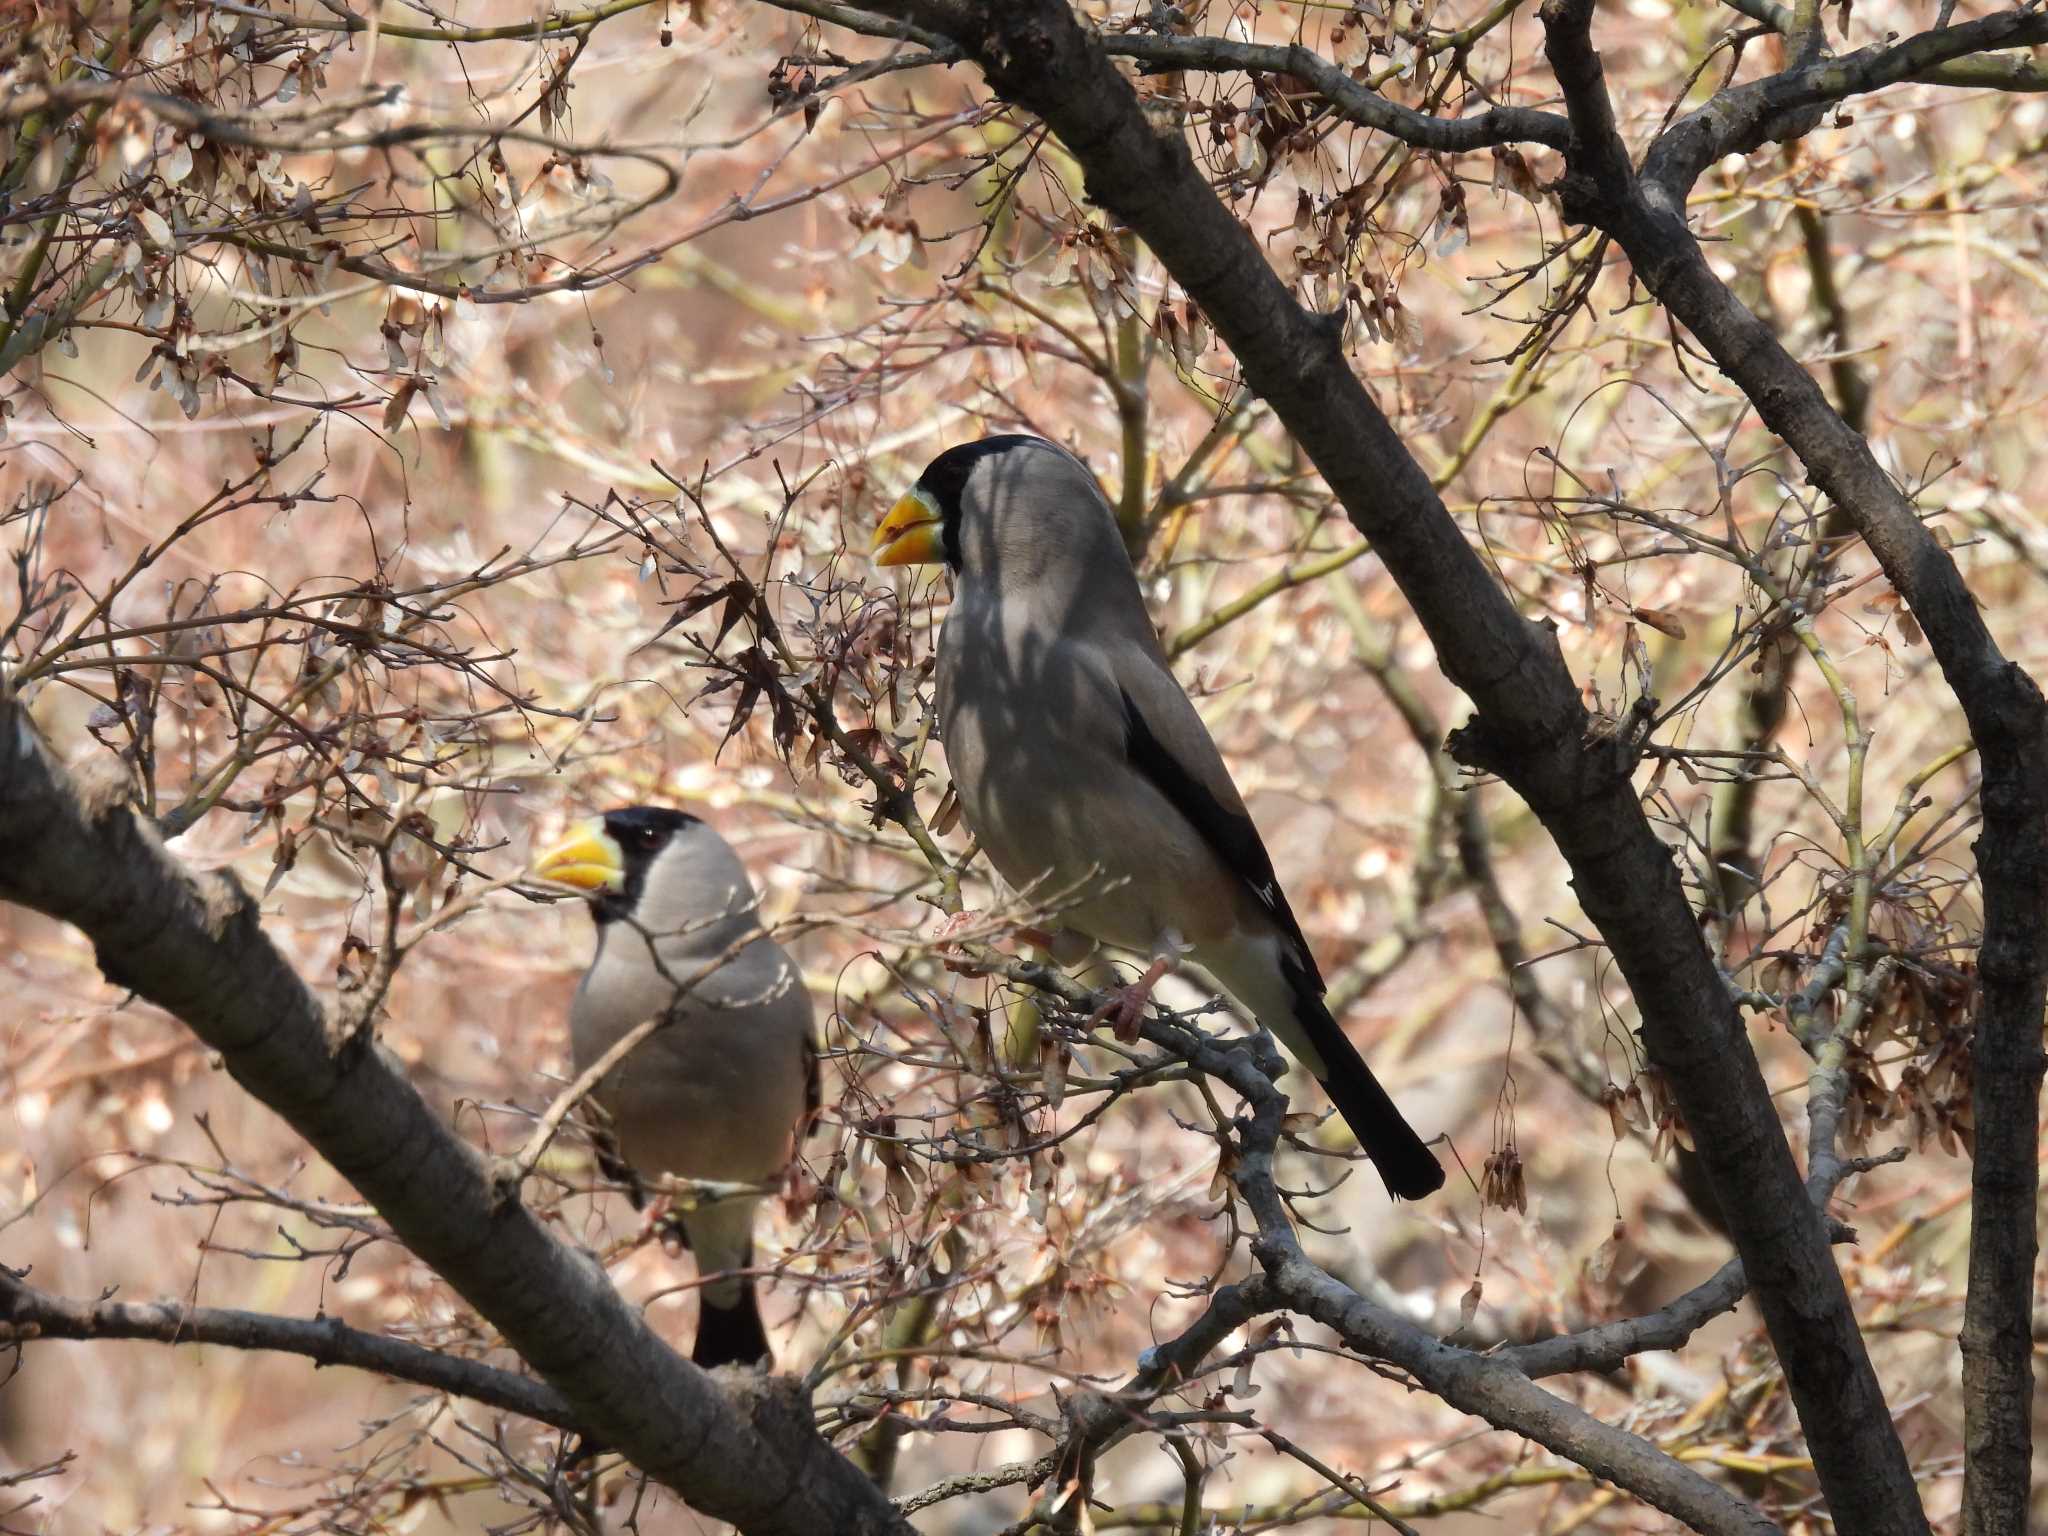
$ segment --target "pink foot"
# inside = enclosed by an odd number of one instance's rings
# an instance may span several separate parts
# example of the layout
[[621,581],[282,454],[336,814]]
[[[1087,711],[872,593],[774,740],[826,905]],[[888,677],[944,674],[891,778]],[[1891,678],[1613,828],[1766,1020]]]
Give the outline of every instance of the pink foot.
[[635,1245],[652,1239],[657,1240],[672,1256],[688,1249],[688,1243],[679,1214],[674,1211],[672,1199],[666,1194],[652,1195],[643,1213]]
[[961,974],[975,974],[975,966],[958,957],[961,952],[953,941],[956,935],[973,929],[980,924],[983,914],[978,910],[965,910],[950,915],[941,922],[933,935],[932,942],[943,964],[948,970]]
[[1136,981],[1129,986],[1114,989],[1105,1003],[1090,1015],[1085,1027],[1091,1028],[1107,1019],[1111,1021],[1113,1032],[1118,1040],[1127,1043],[1137,1040],[1144,1010],[1158,981],[1173,967],[1170,958],[1156,958]]

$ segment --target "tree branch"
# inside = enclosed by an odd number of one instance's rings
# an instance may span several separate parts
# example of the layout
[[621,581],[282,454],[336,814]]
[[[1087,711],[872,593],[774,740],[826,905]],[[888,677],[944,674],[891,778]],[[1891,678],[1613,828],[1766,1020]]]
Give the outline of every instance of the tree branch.
[[[1693,183],[1706,168],[1728,153],[1745,153],[1805,128],[1798,126],[1818,108],[1905,81],[1925,79],[1942,68],[1989,51],[2048,43],[2048,14],[2029,7],[1962,24],[1927,31],[1890,46],[1871,46],[1836,59],[1824,59],[1721,92],[1663,132],[1644,157],[1643,179],[1679,208]],[[2016,76],[2024,71],[2001,70],[2002,61],[1970,59],[1973,69]],[[1984,85],[1994,81],[1964,78],[1954,83]],[[1576,87],[1559,75],[1571,102]]]
[[1327,99],[1340,117],[1422,149],[1444,152],[1467,151],[1520,142],[1534,142],[1561,149],[1569,142],[1570,125],[1557,114],[1522,108],[1494,108],[1467,118],[1444,118],[1422,113],[1392,101],[1354,80],[1350,74],[1304,45],[1262,45],[1213,36],[1142,35],[1133,33],[1101,38],[1102,53],[1131,58],[1156,70],[1253,71],[1293,75]]
[[482,1156],[429,1110],[394,1061],[366,1037],[331,1037],[324,1009],[263,933],[254,903],[226,876],[192,877],[125,807],[85,803],[46,751],[12,692],[0,690],[0,897],[75,924],[93,941],[104,974],[182,1019],[221,1056],[234,1079],[285,1119],[375,1206],[410,1249],[449,1281],[555,1389],[575,1420],[703,1511],[758,1536],[910,1532],[879,1490],[816,1435],[800,1387],[780,1379],[728,1391],[670,1350],[589,1259],[563,1246],[522,1203],[497,1198]]
[[1334,1329],[1351,1348],[1399,1364],[1446,1401],[1499,1426],[1512,1429],[1622,1487],[1702,1533],[1773,1533],[1779,1528],[1757,1510],[1635,1435],[1604,1423],[1577,1406],[1544,1390],[1510,1365],[1443,1344],[1397,1316],[1378,1308],[1295,1253],[1266,1257],[1273,1282],[1290,1307]]
[[[1405,1369],[1425,1388],[1453,1406],[1536,1442],[1618,1485],[1701,1533],[1756,1535],[1777,1529],[1762,1513],[1638,1436],[1609,1425],[1539,1386],[1501,1354],[1482,1355],[1439,1341],[1399,1315],[1376,1305],[1314,1264],[1300,1247],[1274,1177],[1273,1161],[1288,1101],[1245,1051],[1208,1047],[1190,1054],[1191,1064],[1227,1081],[1251,1106],[1250,1124],[1242,1126],[1234,1181],[1260,1228],[1254,1248],[1275,1301],[1336,1331],[1350,1348]],[[1148,1030],[1147,1037],[1173,1048],[1172,1043]]]
[[1731,1260],[1702,1283],[1653,1312],[1499,1350],[1491,1357],[1505,1362],[1532,1379],[1574,1372],[1601,1372],[1616,1369],[1631,1356],[1650,1350],[1675,1350],[1714,1317],[1733,1309],[1747,1292],[1747,1283],[1740,1259]]
[[[2025,56],[1990,57],[1976,56],[1951,60],[1919,71],[1907,77],[1914,82],[1964,88],[1988,88],[2030,93],[2048,91],[2048,68],[2039,60]],[[1777,0],[1723,0],[1732,9],[1782,34],[1793,31],[1794,11]]]
[[[2037,1142],[2044,1000],[2048,991],[2048,784],[2038,766],[2048,758],[2048,707],[2032,677],[2003,656],[1959,570],[1858,432],[1829,403],[1815,380],[1712,271],[1684,219],[1684,194],[1700,144],[1737,143],[1735,123],[1760,124],[1787,102],[1812,100],[1814,79],[1866,82],[1903,78],[1938,57],[1993,43],[2048,34],[2048,16],[2016,11],[1726,92],[1666,134],[1649,155],[1643,179],[1600,175],[1609,158],[1598,145],[1568,153],[1566,217],[1606,229],[1626,251],[1645,287],[1687,327],[1799,458],[1811,479],[1853,525],[1917,620],[1970,725],[1983,768],[1984,837],[1976,848],[1985,912],[1979,971],[1983,992],[1974,1052],[1973,1097],[1975,1132],[1970,1278],[1963,1331],[1966,1529],[1975,1536],[2024,1531],[2031,1467],[2032,1368],[2029,1320],[2036,1255]],[[1796,1368],[1788,1346],[1806,1355],[1819,1336],[1799,1346],[1771,1325],[1838,1523],[1861,1530],[1925,1530],[1897,1436],[1863,1435],[1884,1406],[1853,1325],[1829,1328],[1837,1341]],[[1585,8],[1546,7],[1547,46],[1561,77],[1588,78],[1584,60],[1592,54]],[[1574,103],[1574,123],[1594,120],[1599,108]],[[1789,95],[1767,93],[1787,78],[1806,81]],[[1769,1320],[1772,1296],[1758,1283]]]
[[22,1276],[0,1265],[0,1344],[17,1344],[36,1339],[95,1340],[141,1340],[173,1345],[199,1344],[300,1355],[320,1366],[346,1365],[473,1400],[567,1430],[584,1428],[563,1396],[545,1383],[485,1364],[351,1327],[334,1317],[299,1319],[242,1310],[192,1306],[169,1300],[138,1304],[103,1300],[90,1303],[52,1295],[25,1284]]
[[[1525,621],[1474,553],[1417,464],[1349,367],[1334,318],[1305,313],[1267,265],[1253,237],[1215,197],[1179,136],[1154,133],[1131,90],[1058,0],[975,10],[902,0],[884,8],[949,33],[977,60],[998,94],[1041,115],[1082,166],[1091,198],[1138,232],[1232,348],[1247,380],[1307,453],[1416,610],[1447,676],[1475,702],[1478,717],[1451,741],[1461,762],[1501,774],[1537,812],[1569,865],[1580,904],[1600,930],[1635,995],[1649,1058],[1666,1074],[1698,1145],[1789,1379],[1839,1520],[1870,1532],[1922,1530],[1913,1483],[1830,1252],[1826,1227],[1808,1200],[1741,1019],[1705,945],[1668,850],[1648,823],[1630,780],[1635,760],[1626,742],[1595,730],[1549,627]],[[1574,129],[1598,135],[1597,164],[1628,169],[1602,92],[1572,104]],[[1588,46],[1565,58],[1561,78],[1599,81],[1598,61]],[[1587,1453],[1586,1426],[1550,1417],[1544,1431]]]
[[[1399,1365],[1435,1396],[1487,1422],[1541,1444],[1703,1532],[1755,1535],[1777,1529],[1755,1509],[1632,1433],[1608,1425],[1536,1385],[1517,1362],[1523,1358],[1553,1372],[1595,1368],[1624,1359],[1631,1326],[1642,1340],[1635,1349],[1668,1347],[1740,1298],[1743,1285],[1737,1264],[1657,1314],[1573,1337],[1484,1355],[1441,1342],[1400,1316],[1367,1300],[1317,1265],[1301,1249],[1274,1175],[1274,1159],[1290,1103],[1275,1082],[1281,1062],[1255,1058],[1260,1043],[1213,1038],[1181,1024],[1154,1020],[1142,1025],[1142,1038],[1228,1086],[1245,1101],[1250,1117],[1236,1120],[1237,1153],[1231,1178],[1259,1227],[1254,1250],[1266,1273],[1218,1291],[1201,1317],[1177,1338],[1148,1352],[1139,1374],[1118,1393],[1080,1393],[1066,1405],[1071,1432],[1055,1452],[1034,1464],[1005,1470],[1005,1481],[1040,1481],[1057,1469],[1078,1469],[1143,1424],[1142,1412],[1156,1396],[1191,1375],[1228,1332],[1262,1313],[1284,1309],[1322,1321],[1359,1352]],[[978,957],[985,968],[1053,996],[1079,1017],[1097,1016],[1108,1002],[1051,967],[985,952]],[[904,1502],[921,1508],[941,1495],[931,1489]]]

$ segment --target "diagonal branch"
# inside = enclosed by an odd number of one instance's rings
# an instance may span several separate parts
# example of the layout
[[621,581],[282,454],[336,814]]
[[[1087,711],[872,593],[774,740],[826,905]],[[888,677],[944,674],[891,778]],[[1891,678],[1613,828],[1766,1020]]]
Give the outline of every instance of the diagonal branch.
[[[1837,58],[1820,60],[1720,92],[1661,134],[1644,159],[1643,177],[1677,208],[1704,169],[1728,153],[1745,153],[1800,130],[1818,108],[1969,62],[1973,72],[2009,74],[2015,82],[2032,60],[1993,60],[1974,57],[1990,51],[2048,43],[2048,14],[2029,6],[1974,21],[1931,30],[1890,45],[1874,45]],[[1578,126],[1580,94],[1552,55]],[[1572,58],[1596,58],[1590,47],[1572,53]],[[1984,85],[1996,82],[1966,77],[1956,83]]]
[[[1711,269],[1683,217],[1689,142],[1665,136],[1643,178],[1601,176],[1612,152],[1591,143],[1568,154],[1566,214],[1613,234],[1649,291],[1686,325],[1800,460],[1813,482],[1860,534],[1897,592],[1908,602],[1969,722],[1983,770],[1984,837],[1975,848],[1985,904],[1979,970],[1982,992],[1972,1064],[1975,1143],[1969,1285],[1962,1339],[1965,1409],[1965,1527],[1974,1536],[2025,1531],[2031,1472],[2032,1345],[2030,1335],[2038,1182],[2037,1147],[2044,1003],[2048,997],[2048,820],[2048,706],[2033,678],[2003,655],[1958,567],[1858,432],[1832,407],[1816,381]],[[1838,1523],[1855,1528],[1924,1530],[1895,1437],[1885,1449],[1884,1487],[1831,1434],[1813,1445]],[[1855,1424],[1882,1409],[1874,1381],[1847,1383],[1839,1371],[1810,1376],[1786,1360],[1787,1374],[1812,1439],[1816,1423]],[[1921,36],[1858,66],[1864,79],[1923,63],[1929,50],[1971,27],[1977,39],[2039,35],[2048,18],[2028,10]],[[1597,78],[1586,4],[1546,6],[1547,47],[1561,77]],[[1708,124],[1736,120],[1715,103],[1753,89],[1745,86],[1716,98],[1693,117]],[[1573,103],[1574,125],[1596,121],[1599,105]],[[1828,1389],[1830,1374],[1853,1398]]]
[[[1535,1345],[1483,1354],[1440,1341],[1401,1316],[1368,1300],[1315,1264],[1299,1245],[1273,1167],[1290,1103],[1275,1082],[1281,1063],[1254,1057],[1259,1043],[1215,1038],[1179,1023],[1153,1020],[1142,1026],[1142,1038],[1224,1084],[1244,1100],[1248,1116],[1238,1118],[1231,1178],[1259,1228],[1253,1249],[1265,1272],[1217,1291],[1206,1310],[1180,1335],[1148,1352],[1139,1373],[1116,1393],[1079,1393],[1066,1404],[1068,1434],[1050,1455],[1003,1470],[1002,1481],[1039,1483],[1061,1470],[1072,1476],[1128,1434],[1145,1427],[1144,1412],[1160,1394],[1191,1377],[1228,1333],[1259,1315],[1284,1309],[1324,1322],[1361,1354],[1393,1363],[1448,1404],[1560,1454],[1704,1533],[1756,1536],[1778,1529],[1747,1503],[1631,1432],[1606,1424],[1532,1381],[1532,1375],[1608,1367],[1643,1349],[1672,1347],[1742,1296],[1740,1265],[1734,1264],[1658,1313]],[[1109,1001],[1050,967],[974,949],[975,973],[994,972],[1055,998],[1078,1018],[1099,1014]],[[905,1500],[912,1510],[961,1490],[955,1481]]]
[[1399,1364],[1453,1405],[1528,1437],[1705,1533],[1774,1533],[1779,1528],[1753,1507],[1635,1435],[1602,1422],[1578,1406],[1541,1388],[1509,1364],[1444,1345],[1394,1314],[1377,1307],[1295,1253],[1262,1254],[1275,1287],[1292,1308],[1327,1325],[1358,1351]]
[[[1951,59],[1922,69],[1908,76],[1913,82],[1957,87],[1997,89],[2030,93],[2048,91],[2048,63],[2032,57],[2016,55],[1991,57],[1980,55]],[[1794,30],[1794,9],[1775,0],[1724,0],[1732,9],[1780,33],[1789,34]]]
[[1245,71],[1292,75],[1329,101],[1339,117],[1421,149],[1443,152],[1468,151],[1521,142],[1533,142],[1561,149],[1569,141],[1570,125],[1557,114],[1526,108],[1493,108],[1469,117],[1447,118],[1423,113],[1395,102],[1359,83],[1347,72],[1305,45],[1261,45],[1215,36],[1142,35],[1133,33],[1102,39],[1101,48],[1106,55],[1131,58],[1153,68],[1165,70]]
[[704,1511],[757,1536],[873,1536],[910,1529],[877,1488],[816,1434],[800,1388],[782,1379],[729,1392],[671,1351],[588,1258],[565,1247],[523,1204],[497,1198],[482,1156],[430,1111],[395,1063],[370,1040],[331,1031],[322,1006],[263,933],[254,903],[227,877],[193,878],[125,807],[84,803],[40,741],[16,697],[0,686],[0,897],[75,924],[93,941],[101,968],[112,979],[179,1017],[220,1054],[235,1080],[285,1119],[374,1205],[411,1250],[448,1280],[558,1393],[577,1422]]
[[1652,1313],[1593,1326],[1573,1333],[1500,1349],[1493,1355],[1533,1379],[1560,1373],[1612,1371],[1631,1356],[1650,1350],[1677,1350],[1709,1320],[1736,1307],[1748,1290],[1740,1259],[1729,1261],[1706,1280]]
[[98,1340],[142,1340],[174,1345],[200,1344],[301,1355],[319,1366],[346,1365],[467,1398],[564,1429],[582,1428],[563,1395],[544,1383],[476,1361],[351,1327],[334,1317],[299,1319],[243,1310],[192,1306],[176,1301],[129,1303],[104,1300],[89,1303],[49,1294],[28,1285],[14,1272],[0,1265],[0,1344],[18,1344],[33,1339]]
[[1148,1028],[1147,1039],[1188,1054],[1191,1064],[1230,1083],[1251,1108],[1249,1125],[1242,1121],[1234,1181],[1260,1229],[1254,1246],[1270,1296],[1282,1306],[1330,1326],[1353,1350],[1398,1366],[1447,1403],[1500,1428],[1511,1430],[1575,1462],[1702,1533],[1759,1536],[1778,1527],[1740,1498],[1626,1430],[1611,1426],[1540,1386],[1506,1357],[1479,1354],[1442,1342],[1391,1310],[1378,1306],[1313,1263],[1300,1246],[1274,1176],[1274,1160],[1288,1101],[1245,1050],[1177,1044],[1164,1032]]
[[[1341,347],[1338,319],[1304,312],[1265,262],[1252,236],[1214,196],[1179,136],[1154,133],[1129,87],[1058,0],[975,9],[903,0],[883,8],[949,34],[977,60],[998,94],[1041,115],[1084,169],[1089,196],[1138,233],[1231,345],[1246,378],[1307,453],[1416,610],[1446,673],[1477,705],[1477,718],[1451,741],[1459,760],[1502,775],[1538,814],[1569,865],[1579,902],[1605,938],[1638,1003],[1647,1053],[1671,1084],[1729,1220],[1729,1228],[1789,1379],[1839,1520],[1873,1532],[1924,1530],[1910,1474],[1831,1254],[1825,1224],[1809,1202],[1741,1019],[1705,945],[1669,852],[1648,823],[1630,780],[1635,760],[1625,739],[1595,730],[1549,628],[1524,620],[1475,554],[1416,463],[1351,369]],[[1572,105],[1575,130],[1613,121],[1603,93]],[[1598,61],[1589,48],[1565,57],[1561,78],[1598,81]],[[1595,149],[1602,166],[1629,167],[1610,132]]]

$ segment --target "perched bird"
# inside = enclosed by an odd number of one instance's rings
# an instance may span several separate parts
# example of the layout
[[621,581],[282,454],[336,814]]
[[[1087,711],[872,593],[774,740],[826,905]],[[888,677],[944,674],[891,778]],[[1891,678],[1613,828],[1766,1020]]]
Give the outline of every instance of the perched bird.
[[[755,1184],[772,1182],[787,1165],[797,1127],[818,1101],[812,1003],[796,965],[759,926],[756,893],[740,860],[720,835],[694,816],[670,809],[633,806],[579,825],[535,862],[535,875],[587,893],[597,927],[597,953],[576,992],[571,1015],[572,1058],[581,1074],[635,1027],[658,1015],[665,1021],[602,1077],[593,1095],[610,1119],[622,1157],[640,1175]],[[751,1283],[742,1274],[705,1283],[692,1361],[705,1369],[728,1363],[767,1364],[772,1356]],[[744,1269],[750,1262],[758,1195],[705,1201],[680,1214],[681,1227],[704,1276]]]
[[1396,1196],[1419,1199],[1442,1185],[1444,1174],[1324,1006],[1322,979],[1257,831],[1205,726],[1173,675],[1150,621],[1113,514],[1090,471],[1067,452],[1038,437],[1003,434],[942,452],[877,527],[873,558],[884,567],[944,561],[954,575],[954,597],[940,636],[937,675],[940,730],[962,811],[994,867],[1012,887],[1071,903],[1059,920],[1089,938],[1152,956],[1144,988],[1185,950],[1312,1071]]

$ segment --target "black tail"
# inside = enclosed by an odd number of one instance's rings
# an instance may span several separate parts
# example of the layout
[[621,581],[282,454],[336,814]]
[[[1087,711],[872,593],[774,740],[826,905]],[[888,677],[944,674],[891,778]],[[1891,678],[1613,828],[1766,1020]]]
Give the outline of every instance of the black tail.
[[719,1306],[704,1297],[691,1361],[705,1370],[732,1363],[772,1367],[772,1351],[764,1329],[751,1281],[743,1281],[739,1295],[730,1306]]
[[1416,1201],[1441,1188],[1446,1180],[1442,1167],[1400,1113],[1395,1104],[1355,1052],[1345,1066],[1331,1064],[1331,1075],[1318,1081],[1377,1168],[1393,1196]]
[[1438,1162],[1407,1122],[1327,1009],[1311,975],[1290,970],[1288,976],[1296,995],[1295,1019],[1325,1064],[1326,1074],[1317,1080],[1378,1170],[1391,1193],[1399,1198],[1413,1200],[1425,1197],[1443,1186],[1446,1177]]

